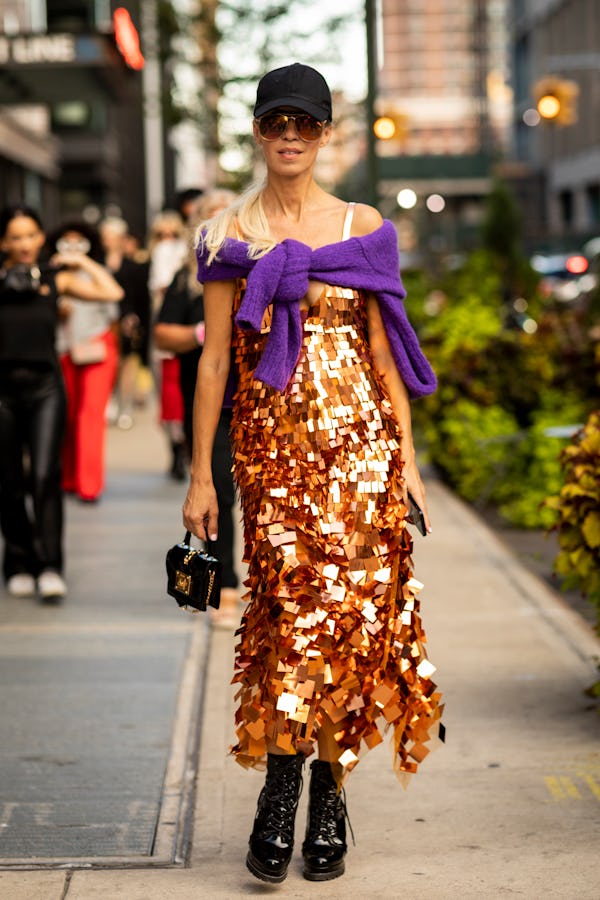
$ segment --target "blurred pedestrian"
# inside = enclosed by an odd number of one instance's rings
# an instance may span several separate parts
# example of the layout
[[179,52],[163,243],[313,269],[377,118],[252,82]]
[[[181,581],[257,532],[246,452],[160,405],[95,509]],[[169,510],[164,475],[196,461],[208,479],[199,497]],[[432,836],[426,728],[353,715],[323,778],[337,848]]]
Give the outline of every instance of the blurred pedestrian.
[[143,264],[149,262],[149,256],[148,252],[144,246],[142,240],[138,234],[128,231],[123,238],[123,253],[125,257],[135,262]]
[[134,420],[134,407],[145,402],[148,378],[145,390],[141,385],[144,371],[149,374],[149,344],[150,338],[151,304],[148,282],[149,276],[149,263],[147,257],[129,258],[125,251],[125,243],[129,230],[126,221],[118,217],[106,217],[100,224],[100,235],[104,253],[103,262],[124,290],[124,296],[120,306],[119,338],[120,360],[116,391],[117,407],[114,418],[119,427],[126,429],[132,427]]
[[305,879],[321,882],[343,874],[346,849],[345,806],[340,788],[365,751],[382,741],[380,731],[392,730],[395,771],[411,774],[428,751],[427,741],[438,730],[441,707],[425,652],[406,520],[409,490],[429,521],[412,439],[409,397],[433,392],[436,380],[405,315],[395,227],[370,206],[345,203],[321,189],[312,177],[318,153],[331,139],[331,94],[323,77],[313,68],[296,63],[265,74],[258,86],[253,134],[266,163],[267,180],[204,226],[199,247],[199,275],[204,287],[206,336],[198,370],[192,474],[184,509],[185,527],[201,538],[218,533],[218,500],[212,476],[212,449],[234,349],[236,384],[232,429],[236,481],[242,499],[250,597],[239,631],[234,682],[238,685],[237,742],[232,751],[241,765],[268,767],[250,838],[247,866],[257,878],[274,883],[285,880],[293,848],[295,819],[305,757],[319,750],[311,769],[308,823],[302,848]]
[[[180,382],[184,407],[184,432],[189,455],[193,448],[193,406],[197,371],[204,338],[204,319],[203,290],[197,279],[197,263],[193,242],[193,234],[201,221],[211,218],[233,201],[236,195],[232,191],[215,189],[207,192],[196,202],[196,209],[189,217],[189,249],[187,262],[178,272],[166,292],[154,330],[155,343],[158,349],[176,353],[180,363]],[[212,612],[212,623],[218,627],[237,627],[240,622],[238,580],[234,560],[234,526],[233,513],[235,497],[230,440],[231,408],[230,404],[221,410],[215,438],[212,461],[213,478],[219,501],[219,524],[216,552],[223,565],[221,600],[220,610]]]
[[[4,209],[0,215],[0,250],[2,257],[0,280],[0,522],[5,543],[3,571],[9,593],[15,596],[34,595],[36,588],[43,601],[59,600],[66,592],[63,571],[63,500],[61,486],[61,453],[65,420],[65,390],[56,348],[59,296],[90,302],[119,302],[123,296],[122,289],[103,267],[81,252],[56,253],[46,268],[39,265],[40,254],[45,242],[45,235],[38,213],[26,206],[18,205]],[[28,510],[27,494],[31,494],[31,514]]]
[[[119,352],[116,324],[119,318],[118,303],[90,302],[69,298],[65,305],[66,311],[58,330],[58,349],[65,385],[67,400],[66,430],[63,448],[63,491],[77,495],[83,502],[93,502],[98,500],[104,488],[105,464],[106,409],[113,389],[118,368]],[[51,252],[67,254],[78,253],[99,261],[102,256],[99,237],[95,229],[80,220],[65,223],[53,232],[48,243]],[[84,269],[74,272],[81,279],[89,281],[90,277]]]
[[175,207],[185,224],[189,224],[191,217],[195,216],[198,201],[204,193],[203,189],[196,187],[192,187],[181,190],[177,194]]
[[[153,221],[148,246],[150,254],[150,271],[149,282],[152,299],[153,313],[157,314],[161,306],[167,289],[187,257],[189,244],[184,223],[178,213],[169,210],[159,214]],[[180,367],[178,358],[173,353],[159,350],[157,354],[160,388],[160,421],[168,437],[171,454],[170,475],[176,480],[184,480],[186,476],[186,446],[183,425],[184,410],[180,382]]]

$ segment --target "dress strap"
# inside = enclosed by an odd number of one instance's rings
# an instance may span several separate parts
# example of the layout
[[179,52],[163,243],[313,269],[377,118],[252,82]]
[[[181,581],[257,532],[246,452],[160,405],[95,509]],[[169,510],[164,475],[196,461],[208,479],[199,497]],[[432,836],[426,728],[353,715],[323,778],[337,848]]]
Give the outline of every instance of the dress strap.
[[349,239],[351,232],[352,221],[356,204],[355,202],[348,202],[347,208],[343,225],[342,237],[342,241]]

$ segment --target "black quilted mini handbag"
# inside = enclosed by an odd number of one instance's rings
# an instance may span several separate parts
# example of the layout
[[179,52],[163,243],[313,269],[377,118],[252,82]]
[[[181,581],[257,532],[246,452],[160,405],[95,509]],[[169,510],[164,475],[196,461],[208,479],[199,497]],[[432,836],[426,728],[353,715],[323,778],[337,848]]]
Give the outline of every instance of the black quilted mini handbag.
[[167,582],[167,593],[175,598],[179,606],[190,611],[205,611],[208,606],[219,609],[220,600],[222,563],[211,553],[211,543],[207,544],[206,550],[197,549],[191,546],[191,533],[187,531],[183,541],[169,549],[166,556]]

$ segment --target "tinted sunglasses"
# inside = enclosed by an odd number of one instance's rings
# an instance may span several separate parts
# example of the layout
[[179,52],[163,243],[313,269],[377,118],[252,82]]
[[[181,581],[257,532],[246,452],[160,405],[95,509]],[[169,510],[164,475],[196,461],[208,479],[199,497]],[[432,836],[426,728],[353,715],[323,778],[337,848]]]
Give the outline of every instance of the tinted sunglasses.
[[290,121],[294,122],[295,129],[300,139],[306,142],[312,142],[317,140],[321,137],[325,122],[319,120],[308,114],[297,114],[291,115],[275,112],[266,114],[257,119],[259,134],[265,141],[275,141],[284,135]]
[[69,239],[62,237],[56,241],[56,248],[59,253],[76,253],[87,254],[91,248],[91,244],[89,240],[83,236],[78,239]]

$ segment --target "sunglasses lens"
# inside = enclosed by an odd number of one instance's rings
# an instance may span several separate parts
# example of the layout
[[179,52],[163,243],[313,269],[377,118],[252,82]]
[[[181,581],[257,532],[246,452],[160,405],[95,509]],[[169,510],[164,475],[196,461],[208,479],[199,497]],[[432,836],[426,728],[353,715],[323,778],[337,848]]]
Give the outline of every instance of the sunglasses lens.
[[322,134],[323,124],[313,117],[309,115],[296,116],[295,123],[297,132],[301,139],[307,142],[316,141]]
[[304,142],[311,142],[317,140],[321,136],[323,128],[323,124],[313,117],[307,114],[295,116],[288,116],[284,114],[269,114],[259,118],[259,133],[266,141],[274,141],[281,137],[286,131],[289,121],[293,121],[298,135]]
[[287,126],[287,116],[280,114],[264,115],[259,120],[259,132],[264,139],[270,141],[274,141],[283,135]]

